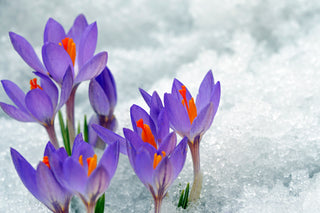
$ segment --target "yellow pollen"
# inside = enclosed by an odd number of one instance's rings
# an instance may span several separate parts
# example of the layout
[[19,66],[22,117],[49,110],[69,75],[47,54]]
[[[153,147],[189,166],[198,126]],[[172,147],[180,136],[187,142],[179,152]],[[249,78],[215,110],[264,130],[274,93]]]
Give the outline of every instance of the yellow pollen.
[[42,163],[43,162],[50,170],[50,166],[48,156],[44,156],[43,159]]
[[138,127],[142,129],[141,137],[143,141],[148,143],[154,147],[156,149],[157,149],[157,145],[155,141],[154,135],[153,135],[151,130],[149,126],[148,125],[143,123],[143,119],[141,119],[136,122],[137,126]]
[[37,84],[37,80],[38,79],[34,78],[30,80],[30,90],[32,90],[38,88],[42,90],[43,90],[41,86]]
[[193,97],[188,101],[187,102],[186,93],[186,88],[183,84],[181,87],[181,91],[180,89],[179,92],[181,95],[183,99],[182,100],[182,104],[185,108],[186,107],[190,122],[192,125],[193,120],[196,118],[197,114],[197,110]]
[[76,55],[76,47],[75,43],[74,43],[72,38],[69,38],[67,37],[63,39],[62,42],[59,43],[60,46],[64,46],[63,47],[69,55],[72,61],[72,62],[74,66]]

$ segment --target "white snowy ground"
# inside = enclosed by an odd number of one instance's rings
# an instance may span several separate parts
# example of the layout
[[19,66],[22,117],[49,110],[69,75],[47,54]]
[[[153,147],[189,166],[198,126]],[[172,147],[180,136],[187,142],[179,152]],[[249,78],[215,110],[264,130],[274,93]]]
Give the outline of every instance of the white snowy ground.
[[[78,13],[84,13],[90,23],[97,20],[99,32],[98,51],[107,50],[109,54],[108,64],[116,79],[119,99],[115,114],[119,120],[119,134],[122,127],[130,127],[129,108],[134,102],[146,107],[137,91],[139,87],[149,91],[158,90],[160,94],[170,90],[173,77],[179,78],[196,96],[199,84],[207,71],[212,68],[216,80],[221,82],[222,90],[221,103],[213,125],[201,141],[201,166],[204,173],[204,182],[200,202],[186,210],[176,209],[178,191],[192,180],[192,167],[190,154],[180,176],[175,182],[163,204],[163,212],[320,212],[320,24],[320,1],[282,1],[276,0],[258,1],[254,0],[226,1],[209,0],[205,1],[153,1],[141,0],[132,2],[124,1],[61,1],[20,1],[0,0],[0,79],[10,79],[28,91],[28,80],[32,77],[31,70],[11,47],[7,31],[13,31],[22,35],[40,52],[44,27],[47,19],[52,16],[68,29]],[[46,208],[26,190],[15,171],[10,156],[9,147],[14,147],[34,165],[40,160],[47,138],[44,130],[39,125],[21,123],[11,119],[0,111],[0,212],[47,212]],[[151,196],[134,174],[126,157],[122,156],[116,173],[106,194],[106,212],[153,212]],[[77,120],[85,113],[92,115],[87,96],[87,84],[82,84],[77,93]],[[70,212],[83,212],[81,205],[75,204]],[[0,101],[9,101],[5,93],[0,89]]]

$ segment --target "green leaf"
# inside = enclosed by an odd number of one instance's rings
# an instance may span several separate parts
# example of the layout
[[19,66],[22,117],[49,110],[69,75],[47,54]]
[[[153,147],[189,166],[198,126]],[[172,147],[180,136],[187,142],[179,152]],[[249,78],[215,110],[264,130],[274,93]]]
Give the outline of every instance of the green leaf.
[[95,207],[95,213],[102,213],[104,212],[105,202],[105,194],[103,194],[98,200]]
[[83,126],[84,130],[84,133],[83,131],[84,135],[84,140],[87,142],[89,142],[88,135],[88,129],[87,118],[85,114],[84,116],[84,128]]
[[80,121],[78,121],[77,131],[77,135],[81,132],[80,125]]
[[63,117],[61,111],[58,112],[58,113],[60,128],[63,140],[64,146],[69,156],[70,154],[71,156],[71,151],[70,147],[69,138],[68,130],[65,126],[63,119]]
[[178,204],[178,207],[181,207],[184,199],[183,197],[184,195],[184,190],[182,190],[180,196]]

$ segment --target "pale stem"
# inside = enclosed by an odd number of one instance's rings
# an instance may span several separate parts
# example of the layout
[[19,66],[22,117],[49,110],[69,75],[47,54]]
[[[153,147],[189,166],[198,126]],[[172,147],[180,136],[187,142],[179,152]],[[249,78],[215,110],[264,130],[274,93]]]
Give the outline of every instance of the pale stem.
[[66,103],[66,106],[67,122],[69,137],[70,145],[71,149],[73,147],[73,143],[75,138],[75,128],[74,113],[75,95],[76,91],[78,86],[74,86],[72,90],[70,95]]
[[193,202],[199,199],[202,187],[202,182],[203,176],[200,167],[200,143],[200,136],[197,136],[194,140],[193,142],[189,141],[188,142],[189,147],[191,152],[193,163],[194,179],[192,187],[190,192],[189,201]]
[[155,197],[154,200],[155,209],[154,207],[155,212],[154,210],[154,212],[156,213],[160,213],[161,203],[162,205],[162,199],[160,195],[159,197]]
[[54,122],[53,120],[51,125],[48,125],[44,126],[46,130],[49,137],[50,141],[54,146],[57,149],[59,149],[59,144],[57,139],[55,130],[54,126]]
[[95,204],[96,203],[93,202],[89,203],[86,205],[87,213],[94,213],[95,211]]

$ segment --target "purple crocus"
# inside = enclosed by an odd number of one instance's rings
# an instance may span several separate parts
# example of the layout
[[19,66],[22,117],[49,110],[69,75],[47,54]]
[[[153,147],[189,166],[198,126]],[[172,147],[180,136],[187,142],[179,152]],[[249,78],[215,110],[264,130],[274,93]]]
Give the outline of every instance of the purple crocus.
[[94,212],[95,205],[99,197],[106,191],[115,172],[118,164],[119,154],[119,144],[117,141],[107,147],[98,163],[97,155],[95,154],[92,146],[84,141],[80,133],[75,139],[73,146],[72,155],[67,157],[65,150],[63,148],[64,156],[66,157],[61,157],[61,153],[57,153],[50,156],[52,169],[58,181],[69,190],[80,197],[87,209],[88,213]]
[[114,132],[117,126],[117,121],[114,115],[114,109],[116,105],[117,99],[116,85],[113,76],[107,66],[100,75],[90,81],[89,88],[89,97],[90,103],[92,107],[96,114],[92,116],[89,122],[89,143],[97,147],[105,148],[105,143],[100,140],[94,130],[92,129],[91,124],[95,123],[100,125]]
[[47,21],[44,32],[44,44],[42,48],[42,57],[44,65],[42,64],[30,43],[24,37],[12,32],[9,33],[12,44],[14,48],[26,63],[33,69],[43,74],[48,75],[59,84],[62,85],[64,76],[68,67],[71,67],[73,82],[73,87],[69,98],[66,105],[70,141],[73,141],[75,136],[74,127],[74,103],[76,90],[79,84],[83,81],[89,80],[99,75],[107,64],[107,52],[101,52],[95,55],[94,54],[96,48],[97,38],[97,27],[96,22],[89,25],[84,15],[80,14],[75,20],[74,23],[67,34],[61,24],[51,18]]
[[[185,162],[187,150],[186,147],[188,139],[184,138],[176,147],[177,141],[176,134],[173,132],[169,133],[169,121],[163,108],[155,118],[156,122],[153,119],[146,111],[137,105],[133,105],[130,110],[133,131],[126,128],[123,129],[125,139],[109,130],[97,125],[92,126],[97,133],[105,142],[110,144],[112,141],[117,140],[122,144],[126,144],[126,151],[122,150],[122,153],[127,154],[130,162],[135,172],[144,185],[146,186],[153,196],[155,205],[155,212],[160,212],[161,203],[167,192],[169,187],[177,177],[182,169]],[[155,111],[152,104],[151,111]],[[124,149],[123,145],[120,149]]]
[[202,174],[200,168],[200,160],[199,143],[204,133],[208,130],[212,123],[220,102],[220,82],[214,82],[212,71],[210,70],[206,75],[201,83],[197,97],[195,102],[187,88],[179,81],[175,79],[172,86],[172,94],[165,94],[164,99],[165,106],[171,126],[180,136],[188,138],[188,143],[191,153],[193,161],[194,177],[194,181],[190,195],[190,201],[199,199],[202,185]]
[[33,196],[49,208],[52,212],[59,213],[69,213],[69,205],[72,195],[69,190],[68,190],[59,183],[52,172],[49,160],[50,155],[56,151],[52,144],[48,141],[44,154],[43,161],[39,162],[36,169],[33,168],[27,160],[18,152],[15,149],[11,148],[11,155],[14,165],[19,176],[26,188],[30,191]]
[[2,80],[1,82],[6,93],[15,105],[5,104],[7,103],[0,102],[0,106],[5,113],[11,117],[19,121],[26,122],[37,122],[41,124],[46,130],[49,136],[50,140],[56,148],[60,148],[56,136],[54,127],[54,123],[55,115],[59,110],[66,102],[71,92],[73,82],[71,70],[69,69],[65,74],[63,83],[61,86],[60,95],[58,88],[48,76],[42,74],[37,72],[35,73],[40,79],[40,85],[37,84],[37,79],[30,80],[31,90],[25,94],[16,84],[8,80]]

